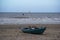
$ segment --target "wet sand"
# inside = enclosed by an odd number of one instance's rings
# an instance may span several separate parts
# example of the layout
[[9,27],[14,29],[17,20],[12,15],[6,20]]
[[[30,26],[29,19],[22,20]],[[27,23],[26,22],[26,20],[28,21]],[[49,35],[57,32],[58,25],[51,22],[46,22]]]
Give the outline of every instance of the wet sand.
[[[13,25],[0,25],[0,40],[60,40],[60,24],[23,24],[17,25],[11,24]],[[34,34],[23,33],[21,30],[21,28],[28,27],[29,26],[35,26],[39,27],[42,26],[46,26],[47,28],[43,34],[42,35],[38,34],[40,35]]]

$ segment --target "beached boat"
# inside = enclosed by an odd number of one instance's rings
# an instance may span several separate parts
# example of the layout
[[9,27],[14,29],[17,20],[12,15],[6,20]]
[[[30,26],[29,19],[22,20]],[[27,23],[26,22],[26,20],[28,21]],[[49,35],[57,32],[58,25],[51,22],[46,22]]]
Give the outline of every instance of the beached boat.
[[42,27],[38,28],[24,28],[21,30],[25,33],[29,33],[36,34],[43,34],[43,33],[46,29],[46,27]]

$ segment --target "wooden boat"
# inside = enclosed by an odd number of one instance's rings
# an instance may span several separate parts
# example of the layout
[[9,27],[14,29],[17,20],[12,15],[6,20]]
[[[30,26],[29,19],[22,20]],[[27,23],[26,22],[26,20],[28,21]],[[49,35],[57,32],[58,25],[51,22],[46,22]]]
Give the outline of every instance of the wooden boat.
[[46,29],[46,27],[42,27],[38,28],[24,28],[21,30],[25,33],[29,33],[36,34],[43,34],[43,33]]

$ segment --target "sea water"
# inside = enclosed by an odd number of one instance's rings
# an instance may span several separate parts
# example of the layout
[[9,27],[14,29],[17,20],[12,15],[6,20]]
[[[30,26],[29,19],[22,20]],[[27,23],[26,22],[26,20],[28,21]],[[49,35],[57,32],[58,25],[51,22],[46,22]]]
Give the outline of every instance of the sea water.
[[[21,14],[19,13],[14,13],[16,14],[10,13],[12,14],[8,13],[10,14],[6,13],[8,14],[4,13],[1,13],[0,16],[0,24],[60,24],[60,14],[45,14],[47,13],[43,14],[36,14],[38,13],[34,14],[27,14],[29,13],[25,14],[23,15],[25,16],[23,16],[21,12]],[[27,18],[22,18],[20,17],[29,17]],[[16,16],[17,18],[15,18]],[[18,18],[19,16],[20,18]]]

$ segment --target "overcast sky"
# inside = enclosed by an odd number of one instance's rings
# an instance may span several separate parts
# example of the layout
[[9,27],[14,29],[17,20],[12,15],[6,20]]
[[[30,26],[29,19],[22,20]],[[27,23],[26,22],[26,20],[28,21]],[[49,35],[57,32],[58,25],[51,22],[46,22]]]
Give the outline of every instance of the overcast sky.
[[60,12],[60,0],[0,0],[0,12]]

